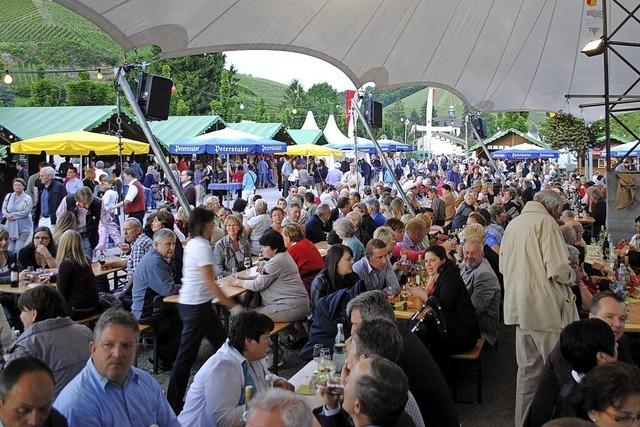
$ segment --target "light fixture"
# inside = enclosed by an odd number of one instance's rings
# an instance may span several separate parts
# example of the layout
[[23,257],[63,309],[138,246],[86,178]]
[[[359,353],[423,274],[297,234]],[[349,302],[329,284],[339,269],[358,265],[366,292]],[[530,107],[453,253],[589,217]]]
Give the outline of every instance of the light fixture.
[[13,80],[13,78],[7,69],[3,78],[4,83],[8,85],[12,84]]
[[292,109],[292,114],[295,114],[293,115],[297,114],[297,109],[295,108]]
[[171,89],[171,93],[174,94],[177,92],[177,89],[175,85],[172,85]]
[[100,69],[98,69],[98,71],[96,75],[96,79],[99,80],[103,80],[104,78],[104,76]]
[[591,57],[599,55],[603,53],[605,48],[605,44],[603,38],[598,38],[600,39],[593,40],[587,43],[581,51],[584,54],[588,57]]
[[240,110],[244,110],[245,108],[244,104],[241,102],[239,106]]

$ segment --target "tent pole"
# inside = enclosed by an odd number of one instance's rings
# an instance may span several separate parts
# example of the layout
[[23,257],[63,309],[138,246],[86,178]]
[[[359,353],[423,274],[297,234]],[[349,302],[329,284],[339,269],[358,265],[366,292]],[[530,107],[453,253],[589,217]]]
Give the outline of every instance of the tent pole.
[[181,205],[188,215],[191,213],[191,208],[184,194],[180,185],[171,171],[162,151],[151,130],[146,119],[137,102],[134,94],[126,78],[126,70],[123,66],[116,70],[116,79],[120,88],[123,92],[127,101],[132,109],[134,114],[139,121],[141,127],[148,141],[161,168],[173,191],[176,195]]
[[[227,155],[227,163],[226,167],[227,177],[227,183],[230,184],[230,157],[228,153]],[[229,188],[227,191],[227,208],[230,208],[230,204],[231,192]]]
[[392,170],[389,162],[382,150],[377,140],[374,136],[372,131],[363,114],[359,108],[357,104],[357,99],[355,96],[352,100],[352,107],[362,122],[365,129],[375,146],[387,170],[391,171],[391,176],[401,198],[405,204],[411,215],[415,216],[416,214],[412,206],[409,202],[404,191]]
[[83,156],[81,153],[80,158],[80,179],[83,180]]

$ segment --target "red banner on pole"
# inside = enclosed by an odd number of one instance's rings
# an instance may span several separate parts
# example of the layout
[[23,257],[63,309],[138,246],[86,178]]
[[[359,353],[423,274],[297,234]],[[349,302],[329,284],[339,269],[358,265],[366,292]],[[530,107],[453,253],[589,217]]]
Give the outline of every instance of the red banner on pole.
[[356,91],[352,90],[346,90],[345,93],[345,126],[348,128],[351,117],[351,103],[356,93]]

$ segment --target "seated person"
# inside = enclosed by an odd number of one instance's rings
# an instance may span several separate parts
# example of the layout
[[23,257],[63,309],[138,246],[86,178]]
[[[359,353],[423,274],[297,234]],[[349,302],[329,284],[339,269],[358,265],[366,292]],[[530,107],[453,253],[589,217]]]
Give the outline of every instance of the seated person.
[[351,249],[346,246],[338,244],[330,246],[324,261],[324,266],[312,282],[310,294],[311,310],[313,311],[319,299],[340,289],[349,288],[355,284],[359,279],[358,275],[353,272],[353,259]]
[[176,232],[174,215],[168,209],[159,209],[155,215],[152,213],[147,218],[147,224],[144,230],[145,235],[151,239],[152,239],[155,232],[163,228],[171,230],[176,234],[175,249],[169,262],[176,285],[177,284],[181,283],[182,277],[183,255],[184,251],[180,236]]
[[283,227],[283,221],[285,217],[284,210],[277,206],[272,208],[270,212],[270,216],[272,221],[271,227],[274,232],[282,233]]
[[350,419],[354,426],[393,426],[397,425],[408,426],[414,425],[410,418],[403,410],[408,398],[408,382],[407,377],[397,364],[378,356],[373,356],[358,362],[345,381],[344,390],[344,403],[331,413],[323,412],[321,407],[313,411],[321,426],[351,426]]
[[411,292],[424,302],[433,297],[441,308],[447,330],[446,337],[439,337],[430,330],[428,334],[420,336],[428,347],[441,368],[445,373],[448,365],[448,358],[450,354],[461,353],[471,350],[480,336],[478,324],[474,308],[459,271],[454,262],[448,259],[444,249],[440,246],[433,246],[426,250],[425,257],[425,271],[433,278],[426,290],[419,287],[412,288]]
[[313,416],[303,397],[292,392],[281,388],[271,388],[255,397],[251,402],[249,415],[246,427],[281,426],[312,427],[313,423]]
[[217,275],[226,276],[231,275],[233,271],[237,272],[245,270],[245,258],[251,260],[251,250],[249,242],[244,236],[244,230],[240,221],[236,216],[228,216],[224,225],[226,235],[215,244],[214,250],[215,270]]
[[292,223],[285,227],[282,234],[285,246],[293,259],[298,267],[301,278],[306,289],[309,290],[312,282],[324,265],[324,261],[322,256],[317,248],[312,242],[305,238],[303,225]]
[[260,254],[260,238],[269,230],[271,230],[271,219],[267,212],[267,202],[262,199],[258,199],[255,204],[256,216],[249,219],[245,226],[245,234],[249,240],[252,254],[256,256]]
[[109,309],[103,313],[95,326],[93,340],[90,345],[91,355],[84,368],[63,390],[55,401],[55,408],[67,418],[70,426],[120,426],[133,425],[132,418],[135,414],[135,425],[146,426],[156,425],[171,427],[179,427],[180,423],[177,419],[156,379],[143,370],[133,367],[137,351],[139,335],[139,324],[131,313],[118,309]]
[[16,254],[8,249],[10,237],[8,232],[4,226],[0,225],[0,283],[5,284],[10,282],[10,278],[11,268],[12,264],[16,262]]
[[73,320],[85,318],[99,311],[100,307],[98,299],[98,292],[96,287],[95,278],[90,260],[85,255],[82,249],[82,239],[78,231],[68,230],[61,236],[57,257],[58,269],[56,282],[58,290],[65,300],[67,311]]
[[632,246],[636,249],[640,249],[640,216],[639,216],[634,219],[635,229],[635,234],[630,238],[629,243]]
[[92,339],[92,333],[86,326],[74,323],[66,314],[65,302],[59,292],[52,286],[39,286],[26,290],[18,299],[18,306],[21,312],[20,318],[24,326],[24,331],[17,339],[10,350],[9,361],[27,356],[34,357],[46,363],[51,369],[55,380],[54,393],[54,399],[61,391],[83,368],[90,355],[89,344]]
[[354,263],[353,270],[364,283],[367,290],[382,290],[386,288],[395,289],[399,289],[399,282],[387,255],[388,253],[387,245],[384,241],[377,239],[372,239],[367,244],[365,250],[365,256],[361,260]]
[[[18,254],[18,263],[22,269],[26,269],[30,267],[36,269],[40,268],[49,269],[57,268],[56,255],[56,248],[51,231],[48,227],[39,227],[35,229],[31,242],[21,249]],[[26,279],[26,275],[21,275],[21,279]]]
[[624,363],[613,363],[598,366],[594,368],[582,379],[576,406],[579,417],[592,421],[596,426],[609,427],[617,427],[637,423],[637,415],[640,411],[640,371],[637,366]]
[[[289,206],[289,211],[288,209],[287,215],[282,222],[282,227],[285,227],[290,224],[295,223],[300,223],[301,219],[301,215],[302,209],[301,205],[296,201],[292,201]],[[304,224],[304,222],[301,223]]]
[[259,242],[262,248],[261,252],[263,257],[270,259],[262,266],[258,266],[259,275],[255,280],[242,282],[242,286],[249,290],[260,293],[263,305],[256,311],[268,315],[275,322],[295,322],[303,319],[309,308],[309,298],[299,273],[296,263],[286,250],[282,235],[272,232],[262,234]]
[[331,207],[327,204],[323,203],[318,206],[315,214],[310,216],[305,225],[305,235],[313,244],[327,240],[327,234],[332,230],[332,221],[330,220],[331,212]]
[[0,425],[7,426],[16,426],[31,425],[39,427],[67,427],[67,419],[52,407],[54,396],[54,376],[49,367],[42,361],[36,358],[27,356],[14,360],[7,364],[0,374],[0,388],[2,392],[0,404]]
[[424,255],[425,250],[424,249],[423,240],[428,234],[430,227],[430,223],[427,224],[424,219],[413,218],[406,225],[404,235],[402,241],[397,244],[393,251],[393,255],[396,259],[400,259],[400,252],[406,253],[407,259],[414,262],[418,260],[419,256]]
[[346,218],[350,220],[353,226],[354,230],[354,236],[362,243],[363,247],[373,236],[367,232],[362,226],[362,215],[358,212],[352,211],[347,214]]
[[353,254],[353,258],[354,262],[357,262],[364,257],[365,250],[364,245],[354,236],[355,230],[353,224],[348,218],[340,218],[333,223],[333,229],[343,245],[348,246],[351,250]]
[[500,312],[501,290],[498,278],[483,254],[483,241],[467,239],[463,246],[464,261],[460,269],[460,273],[475,310],[482,337],[492,346],[497,342],[500,319]]
[[173,254],[177,239],[174,233],[170,229],[162,228],[154,233],[153,240],[153,247],[143,256],[134,273],[133,282],[132,314],[142,323],[151,325],[155,329],[158,342],[158,359],[163,370],[170,370],[176,357],[182,325],[176,309],[175,304],[165,304],[162,298],[178,293],[178,287],[175,282],[169,262]]
[[[565,327],[560,336],[559,342],[549,356],[547,360],[529,411],[525,425],[530,426],[541,426],[550,419],[574,415],[571,403],[572,396],[577,392],[578,384],[583,377],[596,366],[606,363],[614,363],[618,360],[614,335],[610,328],[604,321],[595,318],[580,320],[572,323]],[[564,359],[571,369],[568,376],[557,378],[553,365],[558,362],[559,356]]]
[[273,386],[287,389],[293,391],[294,387],[285,380],[272,374],[267,370],[265,359],[271,344],[270,333],[274,326],[273,321],[266,315],[251,311],[241,313],[235,318],[230,331],[229,337],[216,353],[210,357],[198,371],[186,395],[184,407],[178,418],[183,426],[201,427],[212,426],[242,426],[242,414],[246,409],[245,394],[245,386],[250,385],[254,386],[254,394],[259,395],[270,388],[270,378],[273,378]]

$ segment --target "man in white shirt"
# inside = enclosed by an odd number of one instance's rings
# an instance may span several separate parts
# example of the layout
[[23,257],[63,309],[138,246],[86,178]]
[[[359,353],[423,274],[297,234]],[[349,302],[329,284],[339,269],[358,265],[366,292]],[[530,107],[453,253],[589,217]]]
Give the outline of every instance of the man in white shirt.
[[356,164],[351,162],[349,166],[350,170],[343,175],[341,179],[341,183],[345,186],[350,188],[354,188],[358,187],[358,182],[362,186],[364,183],[362,175],[356,170]]
[[114,210],[122,206],[124,208],[124,212],[130,216],[137,218],[143,225],[144,223],[145,210],[146,210],[144,198],[144,191],[141,183],[138,181],[136,173],[130,168],[126,168],[122,173],[123,180],[128,183],[128,189],[124,199],[119,203],[114,206]]
[[636,248],[640,247],[640,216],[639,216],[634,219],[636,235],[635,233],[631,238],[629,243],[630,245],[635,247]]
[[343,173],[340,168],[341,166],[340,162],[336,162],[335,164],[335,168],[329,171],[326,178],[326,182],[331,186],[336,186],[341,183],[341,180],[343,176]]
[[77,176],[77,170],[73,165],[67,168],[66,176],[67,180],[65,186],[68,195],[72,195],[76,193],[79,189],[83,187],[83,182]]
[[238,315],[235,319],[228,339],[216,353],[210,357],[196,374],[186,397],[184,407],[178,418],[182,425],[195,427],[202,426],[217,426],[221,427],[242,425],[242,415],[247,409],[245,397],[245,387],[252,386],[255,395],[264,392],[272,386],[283,388],[293,391],[295,387],[284,379],[271,374],[266,367],[265,358],[271,343],[270,334],[274,324],[268,316],[255,312],[245,312]]

